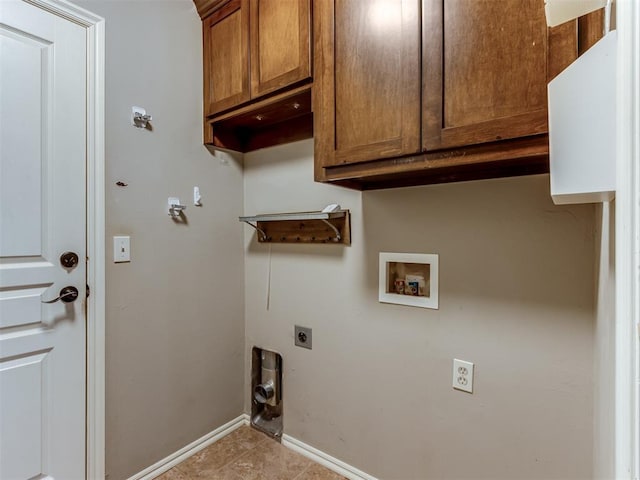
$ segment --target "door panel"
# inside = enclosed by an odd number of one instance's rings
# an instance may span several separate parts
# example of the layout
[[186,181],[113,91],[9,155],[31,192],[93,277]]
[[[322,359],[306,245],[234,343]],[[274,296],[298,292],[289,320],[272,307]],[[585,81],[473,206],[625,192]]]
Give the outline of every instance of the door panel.
[[446,0],[444,12],[444,54],[445,62],[444,89],[446,93],[444,111],[445,128],[468,125],[529,112],[546,109],[546,38],[547,30],[544,15],[531,16],[531,12],[536,10],[532,4],[538,0],[494,1],[476,0],[472,2],[457,0]]
[[420,151],[420,55],[419,48],[420,26],[419,5],[417,0],[382,0],[374,2],[359,2],[348,0],[316,3],[314,13],[319,17],[315,22],[318,59],[315,70],[315,81],[319,86],[314,93],[314,103],[318,118],[314,118],[316,137],[316,155],[323,167],[416,153]]
[[43,428],[47,423],[49,400],[47,378],[49,351],[44,351],[0,363],[0,390],[7,392],[30,392],[23,397],[11,396],[0,404],[0,438],[12,440],[3,444],[3,460],[1,470],[2,478],[11,479],[31,479],[48,470],[46,463],[46,447],[42,441],[46,434]]
[[0,232],[0,257],[41,255],[41,242],[43,234],[41,190],[41,169],[46,163],[42,157],[48,153],[41,141],[50,135],[50,126],[51,73],[52,45],[48,41],[0,26],[0,51],[2,55],[2,109],[13,112],[12,118],[4,120],[0,135],[0,146],[4,160],[0,166],[0,213],[3,219],[3,228]]
[[213,14],[203,22],[204,42],[204,101],[207,108],[205,115],[211,115],[249,100],[250,96],[249,83],[249,60],[248,56],[249,42],[249,25],[248,0],[232,0],[229,4]]
[[254,98],[278,89],[309,78],[311,73],[310,62],[310,0],[251,0],[251,55],[251,96]]
[[[430,151],[547,133],[546,84],[558,66],[548,64],[550,59],[557,58],[559,53],[565,63],[567,55],[575,60],[577,53],[576,28],[547,29],[543,3],[536,0],[424,0],[423,59],[423,89],[424,93],[423,130],[423,149]],[[563,46],[555,50],[555,44]]]
[[38,323],[42,322],[41,311],[41,297],[46,291],[46,287],[38,288],[22,288],[15,290],[0,291],[0,328],[6,328]]
[[414,153],[419,150],[419,52],[418,48],[419,30],[418,2],[387,0],[369,3],[353,2],[349,0],[336,0],[335,54],[336,116],[336,163],[348,162]]
[[[0,359],[0,478],[22,479],[46,477],[75,480],[85,477],[85,309],[86,261],[69,271],[60,265],[59,256],[65,251],[73,251],[86,260],[86,33],[84,28],[23,1],[3,0],[0,7]],[[73,303],[41,303],[58,297],[61,287],[76,286],[81,296]]]

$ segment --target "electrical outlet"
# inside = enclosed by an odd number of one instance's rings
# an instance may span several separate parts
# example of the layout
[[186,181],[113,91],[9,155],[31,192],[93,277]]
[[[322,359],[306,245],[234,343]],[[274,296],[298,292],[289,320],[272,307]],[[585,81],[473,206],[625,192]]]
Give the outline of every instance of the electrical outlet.
[[294,335],[295,345],[303,348],[312,349],[312,329],[308,327],[304,327],[296,325],[294,327]]
[[471,393],[473,393],[473,379],[474,365],[473,363],[457,359],[453,359],[453,388]]

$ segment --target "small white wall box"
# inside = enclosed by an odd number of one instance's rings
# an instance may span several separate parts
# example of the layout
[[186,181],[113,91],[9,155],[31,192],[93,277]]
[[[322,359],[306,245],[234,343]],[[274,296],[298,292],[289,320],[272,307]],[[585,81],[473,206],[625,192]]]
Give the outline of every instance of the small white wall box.
[[552,198],[555,204],[589,203],[609,201],[614,197],[616,185],[616,43],[616,32],[612,31],[594,45],[548,84],[550,164],[550,186]]
[[438,254],[397,253],[381,252],[379,256],[379,302],[404,305],[434,309],[438,309]]

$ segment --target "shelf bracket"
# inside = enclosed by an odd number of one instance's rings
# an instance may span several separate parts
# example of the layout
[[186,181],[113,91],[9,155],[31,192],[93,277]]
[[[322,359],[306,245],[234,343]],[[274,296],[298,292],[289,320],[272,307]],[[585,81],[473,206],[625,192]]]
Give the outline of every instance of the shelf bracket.
[[265,232],[256,225],[258,224],[255,225],[248,221],[243,222],[251,226],[252,227],[260,234],[262,241],[267,241],[267,236]]
[[320,220],[325,223],[327,225],[333,230],[335,234],[335,238],[334,241],[336,242],[340,242],[341,240],[341,235],[339,230],[331,223],[327,220],[323,219]]

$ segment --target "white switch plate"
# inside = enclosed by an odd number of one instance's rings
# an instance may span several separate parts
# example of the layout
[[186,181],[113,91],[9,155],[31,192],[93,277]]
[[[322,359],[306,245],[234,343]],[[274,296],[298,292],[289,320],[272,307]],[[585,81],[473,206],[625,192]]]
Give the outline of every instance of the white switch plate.
[[452,379],[453,388],[471,393],[473,393],[473,379],[474,365],[473,363],[457,359],[453,359],[453,381]]
[[130,236],[113,236],[113,245],[114,249],[113,253],[114,257],[114,263],[130,262]]

